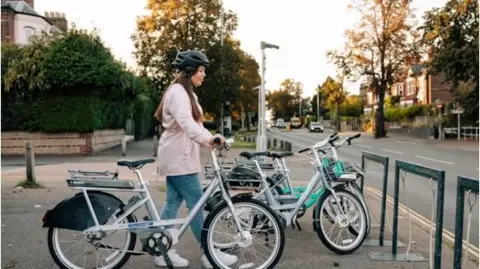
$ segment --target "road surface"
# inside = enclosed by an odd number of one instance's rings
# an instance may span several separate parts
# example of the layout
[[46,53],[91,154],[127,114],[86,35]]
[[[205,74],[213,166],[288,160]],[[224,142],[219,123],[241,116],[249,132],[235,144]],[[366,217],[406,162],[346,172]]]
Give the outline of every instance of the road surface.
[[[387,138],[377,140],[367,134],[356,140],[351,145],[340,148],[338,152],[342,159],[360,164],[362,151],[367,151],[389,157],[390,161],[389,170],[388,193],[393,198],[395,160],[400,160],[422,165],[435,169],[443,169],[446,173],[444,216],[444,228],[454,233],[457,177],[459,175],[478,178],[479,157],[477,151],[441,148],[437,145],[429,145],[424,141],[416,139],[403,139]],[[428,179],[418,177],[408,173],[405,178],[405,185],[407,202],[405,202],[405,195],[401,180],[400,185],[400,202],[405,204],[413,210],[422,215],[427,219],[431,219],[432,213],[432,187],[437,186]],[[294,130],[290,132],[273,128],[267,133],[268,137],[292,141],[293,150],[307,147],[325,138],[333,132],[327,129],[325,133],[310,133],[305,129]],[[367,167],[367,176],[364,183],[382,190],[381,166],[371,162]],[[470,242],[478,247],[479,215],[478,198],[473,210]],[[466,202],[465,218],[464,222],[466,227],[468,202]],[[464,232],[464,241],[466,236],[466,228]],[[302,179],[307,181],[310,179]]]

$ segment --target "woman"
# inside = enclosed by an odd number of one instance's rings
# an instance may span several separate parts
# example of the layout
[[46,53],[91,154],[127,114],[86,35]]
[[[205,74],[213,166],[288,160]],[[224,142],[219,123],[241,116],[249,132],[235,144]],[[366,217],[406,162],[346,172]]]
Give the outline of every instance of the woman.
[[[166,201],[160,219],[175,219],[181,203],[185,200],[189,211],[193,208],[203,194],[198,175],[201,170],[199,145],[209,148],[213,147],[213,139],[218,136],[223,142],[224,138],[219,135],[212,136],[210,132],[202,126],[203,112],[193,88],[199,87],[203,82],[205,75],[205,69],[209,63],[207,58],[202,52],[189,50],[178,53],[173,64],[177,70],[176,78],[166,91],[158,108],[155,115],[165,130],[160,138],[157,156],[160,175],[166,176]],[[203,212],[200,211],[194,218],[190,226],[197,241],[201,245],[201,233],[204,221]],[[188,261],[177,254],[175,250],[170,250],[168,254],[174,267],[188,267]],[[237,262],[237,257],[218,251],[224,264],[228,266]],[[166,266],[164,257],[155,257],[155,264],[159,266]],[[205,268],[213,268],[204,254],[201,259]]]

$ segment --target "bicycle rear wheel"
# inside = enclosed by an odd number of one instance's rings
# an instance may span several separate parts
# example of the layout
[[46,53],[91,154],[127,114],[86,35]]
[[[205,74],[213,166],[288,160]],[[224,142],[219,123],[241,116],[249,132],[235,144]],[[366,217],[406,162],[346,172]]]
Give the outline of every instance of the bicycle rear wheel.
[[[88,268],[111,269],[119,269],[127,262],[131,255],[129,252],[134,250],[136,242],[136,234],[126,230],[103,232],[93,235],[85,235],[80,231],[67,230],[54,227],[49,227],[47,239],[49,251],[53,259],[60,269],[84,269]],[[134,215],[129,215],[122,223],[136,222]],[[65,241],[60,238],[62,234],[69,235],[74,238],[70,241]],[[112,238],[112,236],[120,235],[116,232],[124,234],[117,238]],[[73,240],[77,241],[85,240],[82,245],[77,242],[72,242]],[[76,254],[72,253],[76,248],[77,250]],[[123,210],[116,214],[121,215]],[[102,252],[106,256],[100,256]]]

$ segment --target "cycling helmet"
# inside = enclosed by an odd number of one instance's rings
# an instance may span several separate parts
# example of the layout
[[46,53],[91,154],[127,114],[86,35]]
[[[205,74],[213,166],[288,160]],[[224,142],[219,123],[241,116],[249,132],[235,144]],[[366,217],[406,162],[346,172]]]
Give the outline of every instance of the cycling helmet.
[[185,50],[187,51],[178,52],[175,59],[173,63],[174,67],[179,70],[185,71],[187,76],[191,76],[198,68],[200,66],[208,67],[209,61],[205,54],[199,51],[193,50]]

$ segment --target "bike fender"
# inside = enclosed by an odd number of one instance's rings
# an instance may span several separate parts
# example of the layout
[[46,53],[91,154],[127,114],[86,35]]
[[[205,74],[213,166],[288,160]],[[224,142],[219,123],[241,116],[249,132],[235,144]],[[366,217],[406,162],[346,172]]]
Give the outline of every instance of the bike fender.
[[[65,199],[59,203],[52,209],[47,211],[43,219],[43,227],[54,227],[73,230],[82,231],[95,225],[92,215],[89,209],[85,198],[82,192],[80,192],[69,198]],[[89,191],[88,195],[98,221],[100,225],[105,224],[115,211],[124,206],[123,202],[114,195],[100,191]]]

